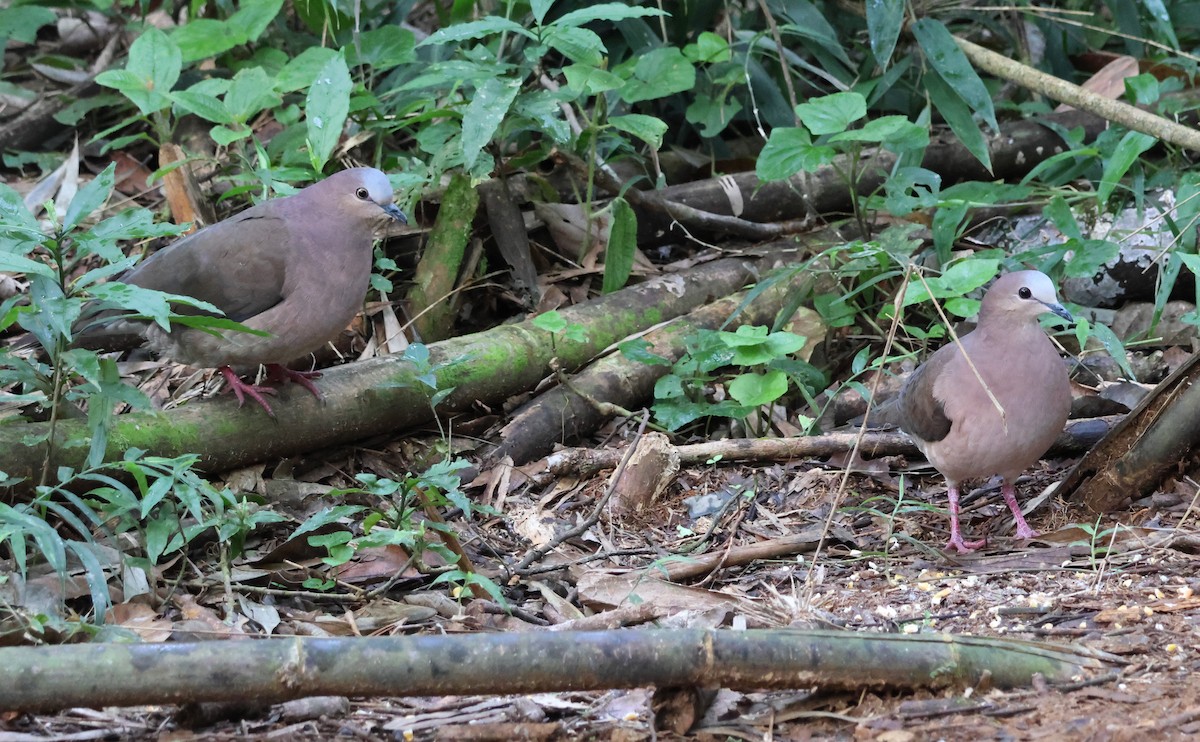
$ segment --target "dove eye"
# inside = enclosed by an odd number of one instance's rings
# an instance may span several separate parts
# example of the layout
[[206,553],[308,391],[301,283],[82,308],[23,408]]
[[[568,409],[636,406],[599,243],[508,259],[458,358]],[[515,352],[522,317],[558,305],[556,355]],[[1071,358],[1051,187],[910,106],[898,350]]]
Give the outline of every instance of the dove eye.
[[1026,287],[1021,287],[1018,292],[1018,296],[1022,299],[1030,299],[1032,295],[1030,289]]
[[367,200],[369,196],[369,193],[367,189],[361,187],[356,190],[356,196],[360,199]]

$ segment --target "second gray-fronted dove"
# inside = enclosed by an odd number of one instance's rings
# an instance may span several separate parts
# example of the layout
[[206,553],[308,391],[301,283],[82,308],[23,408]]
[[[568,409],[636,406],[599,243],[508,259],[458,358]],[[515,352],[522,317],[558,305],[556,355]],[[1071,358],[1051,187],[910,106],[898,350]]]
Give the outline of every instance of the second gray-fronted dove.
[[1015,519],[1017,538],[1028,539],[1038,535],[1025,521],[1015,497],[1013,481],[1047,451],[1066,423],[1071,403],[1070,385],[1062,359],[1038,323],[1038,316],[1049,311],[1070,321],[1072,315],[1058,302],[1053,282],[1042,272],[1027,270],[1002,275],[985,293],[976,328],[956,342],[940,348],[910,376],[901,391],[898,403],[900,427],[910,434],[931,463],[946,477],[952,531],[947,546],[965,554],[985,542],[964,542],[959,525],[959,484],[966,479],[999,475],[1003,478],[1002,494]]
[[[225,330],[216,334],[176,324],[169,332],[151,323],[144,330],[152,348],[165,358],[187,365],[219,368],[242,405],[247,395],[273,414],[263,395],[275,393],[272,388],[242,381],[233,370],[265,364],[272,380],[292,379],[320,398],[311,380],[320,374],[290,370],[283,365],[314,351],[344,330],[362,306],[371,274],[374,233],[393,219],[407,224],[406,216],[393,204],[393,190],[385,174],[373,167],[344,170],[287,197],[265,201],[184,238],[159,251],[120,278],[124,283],[199,299],[218,307],[228,318],[267,335]],[[84,329],[85,344],[103,345],[104,327]]]

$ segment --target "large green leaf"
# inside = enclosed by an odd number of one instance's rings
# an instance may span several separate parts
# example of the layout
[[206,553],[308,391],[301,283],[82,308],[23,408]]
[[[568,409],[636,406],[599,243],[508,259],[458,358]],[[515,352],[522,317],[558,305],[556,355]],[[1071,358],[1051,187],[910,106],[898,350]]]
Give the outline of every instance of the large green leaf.
[[808,131],[801,128],[783,127],[773,129],[770,134],[767,143],[759,154],[756,164],[756,174],[760,180],[767,181],[786,179],[799,172],[811,172],[822,166],[832,162],[836,155],[836,151],[830,147],[814,145]]
[[516,33],[531,39],[535,38],[534,34],[526,29],[520,24],[502,17],[489,16],[479,20],[456,24],[440,29],[421,41],[417,47],[451,43],[482,38],[503,33]]
[[462,147],[464,166],[469,170],[474,166],[483,147],[490,141],[509,110],[521,86],[521,80],[513,78],[487,80],[476,91],[464,114],[462,125]]
[[[260,66],[242,68],[233,78],[224,99],[224,106],[235,121],[239,123],[245,123],[264,109],[272,107],[280,102],[282,98],[275,92],[271,79]],[[350,85],[349,74],[344,62],[338,56],[325,71],[331,75],[326,88],[322,88],[331,96],[344,95],[348,105],[348,100]],[[324,111],[317,110],[317,115],[328,115],[333,121],[338,114],[338,108],[332,105]],[[309,116],[314,115],[310,100]],[[342,112],[340,122],[344,122],[346,113]],[[337,77],[344,69],[346,75]]]
[[248,41],[244,30],[229,22],[207,18],[198,18],[176,28],[171,35],[172,40],[180,50],[182,62],[189,63],[216,56]]
[[332,49],[314,46],[306,49],[288,62],[274,79],[274,87],[280,94],[303,89],[311,85],[323,68],[330,63],[332,59],[338,55],[337,51]]
[[939,21],[929,18],[924,18],[913,24],[912,31],[926,58],[935,71],[994,131],[998,131],[992,99],[986,87],[946,27]]
[[653,149],[658,150],[663,146],[663,138],[668,130],[667,124],[657,117],[640,114],[627,114],[619,116],[614,116],[609,119],[609,123],[616,129],[631,134],[650,145]]
[[345,59],[339,55],[330,59],[317,75],[310,88],[307,96],[306,119],[309,154],[314,170],[322,172],[340,138],[349,110],[350,94],[352,83]]
[[727,386],[730,396],[742,405],[754,407],[769,404],[777,400],[787,392],[788,382],[786,374],[780,370],[770,370],[762,374],[754,373],[744,373],[734,378]]
[[1145,152],[1157,142],[1156,138],[1140,132],[1130,131],[1124,135],[1105,162],[1100,184],[1097,189],[1097,201],[1102,204],[1106,203],[1113,191],[1141,154]]
[[674,47],[666,47],[653,50],[648,53],[638,57],[633,69],[633,77],[627,81],[621,92],[621,98],[628,103],[633,103],[665,97],[677,93],[691,90],[695,86],[696,72],[691,62],[687,60],[679,49]]
[[953,132],[972,155],[973,155],[991,172],[990,153],[986,138],[973,118],[970,110],[966,103],[938,74],[925,75],[924,82],[932,104],[941,113]]
[[34,44],[37,40],[37,32],[41,27],[55,23],[57,16],[53,10],[32,5],[19,5],[15,7],[0,8],[0,48],[3,48],[5,39],[12,38],[28,44]]
[[615,21],[635,18],[667,15],[663,11],[656,8],[638,7],[620,3],[602,3],[587,6],[567,13],[554,21],[550,25],[565,26],[580,26],[590,22],[598,20]]
[[632,270],[637,248],[637,223],[636,214],[624,198],[618,197],[612,201],[612,221],[609,231],[608,243],[606,247],[602,293],[607,294],[622,288],[627,281]]
[[21,195],[8,185],[0,183],[0,235],[5,238],[0,244],[4,249],[0,250],[0,254],[13,252],[17,243],[39,243],[43,236],[38,221],[25,206]]
[[229,124],[235,121],[223,102],[215,96],[190,89],[188,90],[171,92],[170,96],[176,105],[184,111],[200,117],[212,123]]
[[105,169],[77,192],[67,209],[63,221],[63,230],[67,231],[72,229],[93,212],[101,208],[108,198],[113,188],[115,176],[115,163],[110,163]]
[[386,25],[362,33],[355,44],[350,45],[346,48],[348,63],[352,66],[367,64],[377,71],[387,70],[402,64],[411,63],[415,58],[414,50],[415,40],[414,34],[408,30],[395,25]]
[[903,22],[906,0],[865,0],[865,10],[870,46],[872,53],[880,69],[886,70],[889,65]]
[[542,36],[542,41],[574,62],[590,65],[599,68],[603,63],[603,56],[606,50],[602,40],[595,32],[583,28],[550,26]]
[[845,132],[851,124],[866,116],[866,102],[864,97],[856,92],[843,92],[812,99],[795,107],[796,114],[812,134],[817,136]]
[[179,77],[182,67],[182,55],[177,44],[156,28],[150,28],[135,40],[130,48],[128,62],[124,70],[108,70],[97,75],[96,82],[107,87],[117,89],[133,102],[144,116],[168,108],[172,103],[167,94],[172,90]]

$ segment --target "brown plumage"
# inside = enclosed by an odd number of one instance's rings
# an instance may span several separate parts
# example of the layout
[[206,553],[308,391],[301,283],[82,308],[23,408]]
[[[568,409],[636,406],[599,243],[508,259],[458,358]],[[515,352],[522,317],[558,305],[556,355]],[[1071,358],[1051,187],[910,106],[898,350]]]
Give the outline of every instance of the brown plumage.
[[[911,375],[901,391],[898,407],[901,427],[912,436],[927,458],[947,479],[952,533],[946,547],[967,553],[984,542],[964,542],[959,527],[959,484],[966,479],[999,475],[1003,478],[1002,494],[1017,523],[1016,537],[1026,539],[1038,535],[1026,524],[1016,500],[1012,481],[1042,456],[1065,426],[1071,403],[1070,387],[1063,361],[1039,325],[1036,317],[1048,311],[1071,321],[1071,315],[1058,302],[1051,279],[1038,271],[1022,271],[1003,275],[986,291],[976,328],[955,343],[942,347]],[[984,383],[1004,411],[1003,416],[985,390]]]
[[[338,335],[360,309],[368,287],[375,231],[392,220],[408,221],[393,203],[393,191],[384,173],[372,168],[358,168],[339,172],[288,197],[266,201],[186,237],[161,250],[119,279],[126,283],[199,299],[218,307],[227,317],[268,335],[264,336],[229,330],[216,334],[176,325],[168,332],[156,325],[141,326],[152,348],[165,358],[188,365],[219,368],[241,404],[246,394],[272,413],[262,394],[275,393],[270,387],[251,385],[238,378],[232,367],[245,368],[265,364],[272,379],[290,378],[320,397],[310,380],[320,374],[289,370],[282,365],[314,351]],[[104,334],[128,333],[128,321],[109,322],[107,326],[90,327],[83,332],[86,345],[104,345]]]

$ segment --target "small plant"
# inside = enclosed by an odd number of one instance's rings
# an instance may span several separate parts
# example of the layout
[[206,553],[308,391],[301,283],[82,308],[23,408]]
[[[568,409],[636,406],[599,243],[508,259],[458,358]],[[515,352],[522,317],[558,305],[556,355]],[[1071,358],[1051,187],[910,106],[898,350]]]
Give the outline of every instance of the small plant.
[[[436,463],[421,474],[394,480],[367,473],[357,475],[360,486],[331,491],[328,496],[341,498],[350,495],[364,495],[377,499],[379,506],[337,505],[325,508],[312,516],[293,532],[289,540],[324,529],[324,534],[307,536],[309,545],[327,550],[322,560],[328,567],[338,567],[349,562],[361,549],[399,546],[407,552],[419,570],[438,573],[433,584],[449,582],[462,586],[479,585],[498,601],[504,601],[498,585],[461,564],[460,556],[446,544],[457,543],[449,526],[439,521],[419,517],[425,508],[456,507],[468,519],[473,515],[498,515],[493,509],[475,503],[461,490],[457,472],[470,465],[461,459]],[[328,590],[335,585],[328,577],[313,576],[304,582],[307,589]],[[450,567],[438,569],[427,566],[423,557],[425,553],[434,553]],[[361,533],[344,525],[348,519],[360,523]],[[433,538],[434,534],[445,534],[448,538]]]
[[1107,557],[1113,541],[1120,530],[1120,526],[1104,529],[1100,528],[1100,517],[1093,523],[1079,523],[1074,526],[1086,534],[1089,538],[1076,540],[1069,543],[1069,547],[1081,546],[1088,550],[1088,559],[1093,570],[1099,568],[1103,559]]
[[[795,107],[795,113],[802,126],[774,128],[757,162],[756,171],[759,178],[765,181],[786,179],[800,172],[813,172],[825,166],[833,167],[851,192],[856,219],[862,234],[870,234],[869,221],[858,195],[858,184],[863,175],[860,156],[867,146],[880,146],[898,155],[897,163],[911,161],[919,163],[920,154],[930,141],[927,129],[895,114],[868,121],[858,128],[850,128],[867,116],[866,98],[858,92],[845,92],[812,99]],[[934,196],[939,182],[936,175],[931,179],[914,167],[906,171],[914,188],[919,181],[932,188]]]
[[569,341],[579,343],[587,342],[587,336],[585,327],[578,323],[568,323],[564,317],[556,310],[551,310],[535,317],[530,321],[534,326],[551,334],[552,348],[556,340],[560,336]]
[[[54,442],[55,423],[65,415],[62,404],[86,403],[91,438],[87,464],[92,468],[102,463],[111,413],[118,402],[146,408],[150,404],[140,392],[122,383],[114,360],[72,345],[77,335],[97,312],[156,323],[167,330],[172,322],[198,328],[251,330],[222,317],[215,307],[190,297],[176,296],[113,281],[101,282],[130,268],[138,258],[125,256],[117,246],[119,240],[141,239],[178,234],[182,227],[155,223],[149,210],[130,208],[87,228],[83,221],[104,206],[113,188],[114,166],[109,167],[79,190],[67,208],[61,223],[53,221],[54,205],[46,209],[51,222],[45,232],[14,190],[0,183],[0,269],[23,273],[29,281],[29,297],[15,296],[0,304],[0,333],[15,324],[30,333],[45,356],[17,354],[6,348],[0,349],[0,395],[38,405],[50,411],[49,441]],[[172,312],[172,304],[180,304],[211,314],[185,315]],[[48,482],[52,448],[42,475],[42,484]],[[71,441],[67,445],[86,445],[88,441]]]
[[[671,372],[656,381],[654,412],[656,421],[672,431],[701,417],[716,416],[744,419],[783,396],[793,383],[811,401],[813,394],[825,384],[824,376],[814,366],[790,356],[804,347],[805,339],[790,332],[770,332],[765,326],[742,326],[735,332],[700,330],[684,340],[686,352],[672,367]],[[730,398],[719,400],[712,399],[712,390],[717,382],[724,385]],[[635,358],[643,358],[647,351],[623,346],[621,351]],[[735,375],[718,372],[732,367],[741,370]]]
[[[109,605],[108,574],[132,569],[141,572],[147,587],[163,557],[182,551],[201,534],[213,532],[239,554],[246,534],[261,524],[280,520],[275,514],[258,510],[226,489],[217,490],[192,470],[199,457],[193,455],[170,458],[147,456],[139,450],[129,450],[122,460],[75,471],[65,466],[56,471],[57,482],[37,487],[32,500],[11,505],[0,503],[0,544],[8,553],[18,572],[25,574],[33,558],[40,557],[64,580],[71,570],[68,554],[80,562],[90,589],[96,621],[102,623],[104,612]],[[108,543],[117,545],[113,537],[132,533],[136,547],[131,555],[126,547],[118,548],[122,563],[102,563],[94,547],[98,534]],[[125,599],[134,597],[137,582],[125,582]],[[71,537],[60,534],[59,529],[71,532]],[[57,530],[51,520],[60,524]]]

